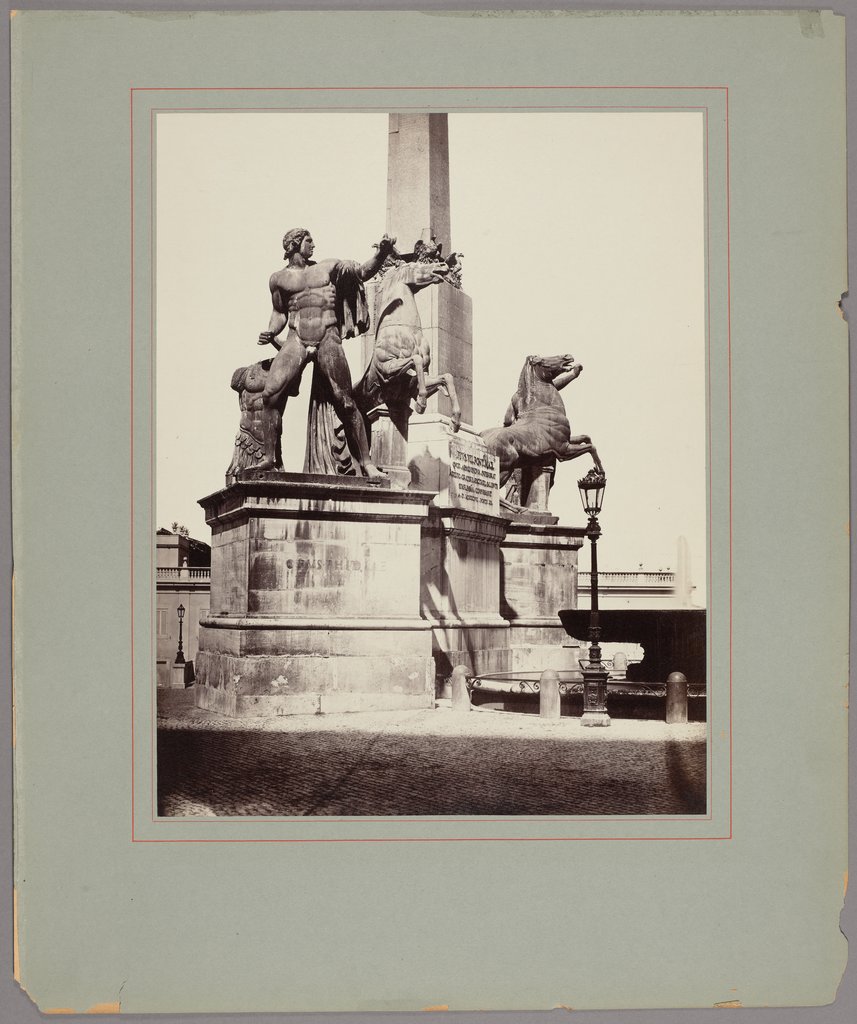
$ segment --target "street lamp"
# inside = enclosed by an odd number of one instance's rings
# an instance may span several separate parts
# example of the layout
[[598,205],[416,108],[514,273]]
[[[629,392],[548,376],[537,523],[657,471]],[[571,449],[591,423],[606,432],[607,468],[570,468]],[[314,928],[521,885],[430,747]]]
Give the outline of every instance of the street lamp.
[[175,659],[174,664],[179,665],[183,665],[185,662],[183,651],[183,644],[182,627],[185,610],[184,606],[181,603],[178,607],[177,612],[179,623],[179,629],[178,648]]
[[590,644],[588,660],[583,663],[584,703],[581,724],[585,726],[609,726],[611,721],[606,708],[606,685],[609,674],[602,664],[601,657],[598,597],[597,541],[601,534],[598,516],[601,511],[607,476],[593,468],[578,484],[584,510],[588,517],[586,535],[591,541],[591,593],[588,638]]

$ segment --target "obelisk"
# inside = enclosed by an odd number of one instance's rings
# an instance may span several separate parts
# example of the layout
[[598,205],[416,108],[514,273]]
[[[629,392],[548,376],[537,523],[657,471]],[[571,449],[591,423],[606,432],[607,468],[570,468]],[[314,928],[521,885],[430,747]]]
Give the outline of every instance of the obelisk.
[[[453,251],[451,236],[448,125],[446,112],[429,114],[390,114],[389,119],[387,209],[387,233],[396,237],[399,252],[410,252],[418,239],[428,240],[433,236],[441,246],[444,258]],[[449,372],[454,376],[464,423],[472,424],[472,301],[463,290],[445,282],[417,293],[417,301],[424,335],[431,345],[431,374]],[[429,401],[425,418],[430,421],[432,414],[449,415],[451,409],[445,396],[439,394]],[[416,415],[411,417],[411,432],[422,418]]]
[[448,114],[391,114],[389,118],[387,212],[387,232],[398,237],[400,251],[409,251],[414,241],[428,232],[443,246],[443,254],[448,255],[451,250],[448,130]]

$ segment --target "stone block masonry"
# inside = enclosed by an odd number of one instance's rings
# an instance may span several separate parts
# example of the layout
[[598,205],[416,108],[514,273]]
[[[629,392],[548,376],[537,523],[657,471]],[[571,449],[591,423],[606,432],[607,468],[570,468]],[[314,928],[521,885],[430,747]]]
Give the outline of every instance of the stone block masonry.
[[246,716],[429,707],[435,695],[430,626],[420,615],[420,533],[432,493],[391,491],[387,482],[370,483],[361,478],[312,477],[272,472],[251,474],[201,501],[212,532],[212,592],[209,618],[201,623],[195,695],[197,705],[233,716]]

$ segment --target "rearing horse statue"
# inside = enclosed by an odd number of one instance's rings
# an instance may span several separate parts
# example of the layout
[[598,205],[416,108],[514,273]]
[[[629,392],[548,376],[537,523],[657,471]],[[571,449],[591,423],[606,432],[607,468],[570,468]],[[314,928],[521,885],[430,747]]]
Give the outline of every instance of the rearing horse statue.
[[564,404],[559,392],[579,376],[583,368],[570,354],[548,357],[532,355],[527,357],[519,378],[518,387],[512,398],[504,419],[504,426],[480,432],[489,450],[499,457],[501,487],[512,481],[508,497],[519,496],[519,505],[527,505],[531,471],[535,467],[546,467],[552,471],[557,461],[565,461],[590,453],[597,469],[603,473],[603,466],[589,435],[572,435]]
[[441,390],[449,397],[452,408],[451,420],[453,431],[457,431],[461,421],[461,411],[452,375],[445,372],[432,377],[428,373],[431,357],[430,348],[423,335],[415,297],[416,292],[431,285],[441,283],[450,271],[449,263],[440,261],[431,263],[405,262],[387,272],[381,281],[376,303],[377,314],[375,347],[369,366],[354,390],[355,401],[365,417],[372,409],[384,404],[392,411],[409,407],[412,399],[419,414],[425,412],[428,399]]
[[[417,291],[443,281],[461,270],[456,253],[442,261],[439,246],[417,242],[414,253],[403,256],[394,251],[391,258],[396,261],[381,278],[376,299],[375,342],[369,365],[352,392],[355,403],[365,422],[367,435],[372,436],[372,420],[381,408],[385,408],[397,439],[398,455],[404,471],[411,403],[419,414],[425,411],[428,399],[441,389],[451,402],[451,428],[457,432],[461,421],[461,410],[452,374],[444,373],[433,376],[428,373],[431,357],[430,347],[423,334],[415,296]],[[354,463],[340,423],[333,410],[328,389],[323,379],[315,374],[309,422],[305,472],[354,475]]]

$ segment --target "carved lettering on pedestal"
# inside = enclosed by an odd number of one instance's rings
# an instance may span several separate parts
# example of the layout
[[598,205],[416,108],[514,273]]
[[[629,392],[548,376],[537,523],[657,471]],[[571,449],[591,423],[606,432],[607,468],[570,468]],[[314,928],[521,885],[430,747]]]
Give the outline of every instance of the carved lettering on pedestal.
[[351,585],[356,580],[361,587],[363,578],[368,573],[375,576],[382,575],[388,571],[387,560],[373,559],[367,562],[364,558],[347,557],[352,553],[342,548],[332,548],[322,544],[316,547],[306,544],[280,543],[268,541],[267,550],[258,552],[252,562],[252,587],[267,590],[318,589],[336,589]]
[[493,515],[499,514],[499,482],[498,459],[481,444],[455,437],[449,440],[449,501],[454,506]]
[[285,564],[287,569],[295,569],[299,571],[320,570],[350,572],[358,572],[362,570],[362,564],[359,560],[336,559],[294,558],[287,558]]

